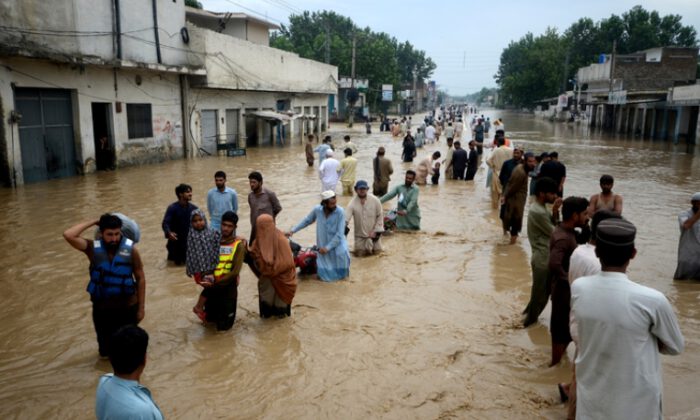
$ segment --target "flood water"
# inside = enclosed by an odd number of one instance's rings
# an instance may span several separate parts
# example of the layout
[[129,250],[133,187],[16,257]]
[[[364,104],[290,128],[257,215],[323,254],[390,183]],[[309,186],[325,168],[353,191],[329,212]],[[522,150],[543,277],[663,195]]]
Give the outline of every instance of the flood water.
[[[247,173],[260,169],[266,186],[277,193],[283,207],[277,224],[286,231],[319,202],[320,185],[315,170],[307,169],[301,144],[289,147],[250,149],[247,157],[176,161],[0,190],[0,281],[3,289],[0,311],[0,418],[94,418],[94,394],[99,375],[110,371],[109,363],[98,358],[87,292],[87,259],[61,239],[65,228],[108,211],[120,211],[140,222],[142,233],[141,250],[147,281],[146,317],[141,325],[150,333],[148,363],[142,379],[167,418],[340,418],[435,419],[564,418],[566,409],[559,402],[555,384],[570,378],[572,353],[557,367],[549,368],[548,307],[537,325],[525,330],[519,327],[520,313],[530,297],[529,246],[525,237],[516,246],[500,245],[501,228],[484,186],[485,170],[479,170],[475,182],[451,181],[421,188],[422,231],[384,237],[384,255],[352,260],[350,279],[329,285],[309,278],[301,280],[289,319],[260,320],[258,312],[256,279],[246,266],[242,271],[236,324],[225,334],[203,326],[191,310],[199,289],[181,268],[166,264],[165,242],[160,227],[165,207],[175,200],[174,186],[185,181],[194,187],[194,203],[203,207],[216,170],[223,169],[239,195],[239,234],[248,238]],[[631,279],[662,291],[673,304],[686,340],[686,351],[678,357],[664,356],[664,414],[671,419],[700,418],[699,386],[700,358],[700,282],[672,282],[679,234],[677,213],[689,207],[690,194],[700,189],[700,157],[665,143],[607,136],[578,125],[554,124],[523,115],[484,111],[486,117],[503,117],[509,139],[536,152],[557,150],[568,169],[565,194],[589,196],[598,191],[598,179],[604,172],[615,176],[615,191],[624,197],[624,214],[638,227],[637,254],[629,269]],[[395,168],[392,185],[402,182],[405,165],[400,162],[400,142],[381,132],[365,136],[362,124],[352,134],[359,149],[358,179],[372,179],[371,160],[379,144],[385,146]],[[299,243],[312,246],[316,233],[312,226],[294,236]],[[336,125],[331,132],[337,145],[348,130]],[[445,151],[444,139],[438,146],[419,150],[419,159],[436,148]]]

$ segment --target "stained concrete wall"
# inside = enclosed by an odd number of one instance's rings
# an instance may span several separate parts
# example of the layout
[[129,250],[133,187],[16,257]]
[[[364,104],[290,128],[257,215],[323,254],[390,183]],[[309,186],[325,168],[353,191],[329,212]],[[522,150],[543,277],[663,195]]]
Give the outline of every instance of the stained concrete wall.
[[[6,124],[14,107],[13,87],[50,88],[67,89],[73,91],[74,125],[76,158],[82,171],[87,173],[95,170],[95,154],[92,112],[92,102],[111,103],[113,135],[118,166],[124,166],[163,161],[183,157],[182,120],[179,80],[177,75],[134,70],[119,70],[116,74],[116,90],[113,70],[90,66],[83,68],[41,60],[18,58],[0,58],[0,98],[3,104],[3,137],[15,140],[5,142],[6,165],[10,166],[14,163],[18,184],[22,183],[21,145],[17,125]],[[151,103],[153,126],[153,138],[128,139],[127,103]],[[121,102],[121,112],[116,112],[117,102]],[[136,75],[141,79],[139,86]]]
[[[113,0],[5,0],[0,3],[0,22],[14,29],[0,32],[1,52],[75,62],[91,58],[109,62],[116,58],[115,39],[113,33]],[[120,0],[121,35],[123,60],[141,63],[157,63],[152,2],[147,0]],[[187,45],[183,41],[179,31],[185,26],[184,0],[156,0],[159,34],[163,65],[178,66],[188,65]]]
[[207,55],[202,57],[207,74],[206,79],[206,87],[254,91],[265,91],[333,94],[337,92],[337,82],[338,78],[337,67],[311,60],[301,58],[296,54],[260,45],[188,24],[193,41],[192,48],[198,51],[205,51]]

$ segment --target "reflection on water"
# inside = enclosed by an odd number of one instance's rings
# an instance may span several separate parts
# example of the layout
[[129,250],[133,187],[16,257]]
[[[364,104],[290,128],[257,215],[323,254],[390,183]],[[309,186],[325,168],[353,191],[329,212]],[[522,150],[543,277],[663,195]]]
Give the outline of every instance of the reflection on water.
[[[284,208],[277,221],[282,229],[289,229],[318,202],[319,183],[315,169],[306,168],[303,147],[254,149],[244,158],[215,158],[172,162],[53,181],[0,192],[0,275],[3,289],[0,362],[0,415],[4,418],[81,418],[93,416],[94,390],[99,375],[110,370],[107,362],[98,360],[87,292],[87,259],[64,243],[60,232],[78,221],[95,218],[104,211],[118,210],[136,219],[142,226],[141,250],[148,282],[145,327],[152,337],[144,380],[168,418],[234,417],[347,418],[377,417],[396,418],[503,418],[562,417],[554,384],[569,377],[570,363],[548,369],[549,339],[545,323],[523,331],[516,326],[530,290],[529,247],[525,237],[514,247],[498,245],[502,232],[484,186],[485,172],[479,172],[474,183],[457,181],[421,187],[422,233],[387,235],[384,255],[352,261],[350,280],[334,285],[303,278],[289,320],[261,320],[258,316],[255,277],[245,268],[239,292],[239,318],[231,331],[222,334],[201,326],[191,311],[198,289],[181,268],[168,266],[160,223],[165,207],[175,199],[174,186],[185,181],[194,187],[194,202],[201,206],[218,168],[227,171],[230,186],[238,190],[241,205],[239,234],[248,237],[247,174],[254,169],[263,172],[266,186],[276,192]],[[700,285],[672,281],[678,235],[676,216],[699,186],[700,164],[683,146],[604,135],[579,125],[553,124],[526,116],[485,111],[486,117],[504,117],[508,138],[536,152],[557,150],[567,167],[566,194],[589,196],[597,191],[598,178],[605,173],[615,176],[615,191],[624,196],[624,215],[637,225],[639,254],[630,267],[630,277],[664,292],[675,305],[688,344],[684,356],[663,359],[665,371],[665,414],[674,419],[700,416],[692,391],[697,389]],[[367,136],[358,130],[351,133],[359,147],[358,177],[371,180],[371,161],[377,146],[384,145],[396,169],[400,168],[400,142],[380,132]],[[313,227],[294,236],[303,245],[314,244]],[[437,148],[444,150],[444,142],[419,151],[419,158]],[[338,143],[346,132],[339,128],[332,133]],[[403,174],[396,172],[392,183],[402,182]],[[340,197],[339,205],[346,205],[350,197]]]

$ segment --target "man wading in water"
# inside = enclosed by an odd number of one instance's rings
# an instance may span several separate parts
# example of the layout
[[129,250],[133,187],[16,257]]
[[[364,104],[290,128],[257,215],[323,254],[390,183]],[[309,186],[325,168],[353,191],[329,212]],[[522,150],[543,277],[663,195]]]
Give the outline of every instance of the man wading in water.
[[[92,316],[98,342],[100,356],[105,357],[109,355],[109,342],[112,335],[122,326],[139,323],[144,317],[146,281],[140,256],[132,241],[121,234],[122,222],[116,215],[104,214],[99,220],[80,223],[63,232],[64,239],[74,248],[85,253],[90,262],[90,281],[87,288],[93,305]],[[86,229],[98,225],[102,239],[90,241],[80,236]]]

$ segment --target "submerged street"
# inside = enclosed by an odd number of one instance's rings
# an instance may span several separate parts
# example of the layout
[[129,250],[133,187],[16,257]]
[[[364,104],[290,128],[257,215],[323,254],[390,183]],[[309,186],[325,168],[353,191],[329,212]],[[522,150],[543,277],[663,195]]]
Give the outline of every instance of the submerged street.
[[[239,236],[249,237],[248,173],[256,169],[264,175],[264,185],[276,193],[284,209],[277,218],[278,228],[287,231],[319,203],[318,159],[313,169],[306,167],[303,147],[297,139],[291,147],[249,148],[246,157],[181,160],[74,177],[0,190],[0,276],[3,288],[0,363],[0,418],[88,418],[94,415],[95,388],[100,375],[111,371],[109,362],[98,358],[87,293],[88,261],[60,237],[65,228],[108,211],[120,211],[139,222],[143,237],[138,245],[144,262],[147,283],[145,320],[140,324],[151,335],[147,367],[142,380],[167,418],[563,418],[566,409],[559,401],[556,384],[570,379],[574,346],[562,364],[550,369],[549,306],[536,325],[522,330],[519,316],[529,298],[531,278],[526,234],[515,246],[501,245],[501,226],[485,185],[486,170],[480,169],[474,182],[446,181],[442,175],[438,186],[420,186],[421,232],[386,235],[383,255],[358,259],[353,256],[348,280],[330,284],[301,276],[290,318],[264,320],[259,317],[256,278],[246,266],[241,273],[236,324],[225,334],[203,326],[191,310],[199,290],[182,268],[168,265],[161,221],[166,207],[175,200],[174,187],[182,181],[193,186],[193,204],[206,209],[206,191],[213,186],[213,173],[221,169],[228,173],[228,185],[239,193]],[[629,268],[630,279],[662,291],[672,303],[686,341],[686,350],[679,357],[661,357],[664,371],[664,415],[671,419],[700,418],[695,392],[700,365],[700,283],[673,281],[679,233],[676,214],[689,207],[689,198],[698,188],[700,165],[697,154],[686,153],[685,146],[603,134],[583,124],[551,123],[525,115],[485,110],[485,117],[504,119],[507,138],[530,152],[556,151],[567,168],[565,195],[589,196],[599,191],[598,180],[603,173],[615,176],[615,192],[624,196],[624,216],[636,225],[638,254]],[[401,140],[379,130],[375,122],[372,135],[365,135],[363,123],[351,130],[334,123],[329,131],[338,147],[347,133],[359,148],[357,178],[372,181],[372,160],[378,146],[384,146],[394,166],[391,186],[401,183],[408,164],[401,163]],[[297,233],[293,239],[305,246],[314,245],[314,227]],[[444,135],[439,143],[418,150],[418,161],[435,150],[446,151]],[[345,207],[351,197],[339,197],[338,204]]]

